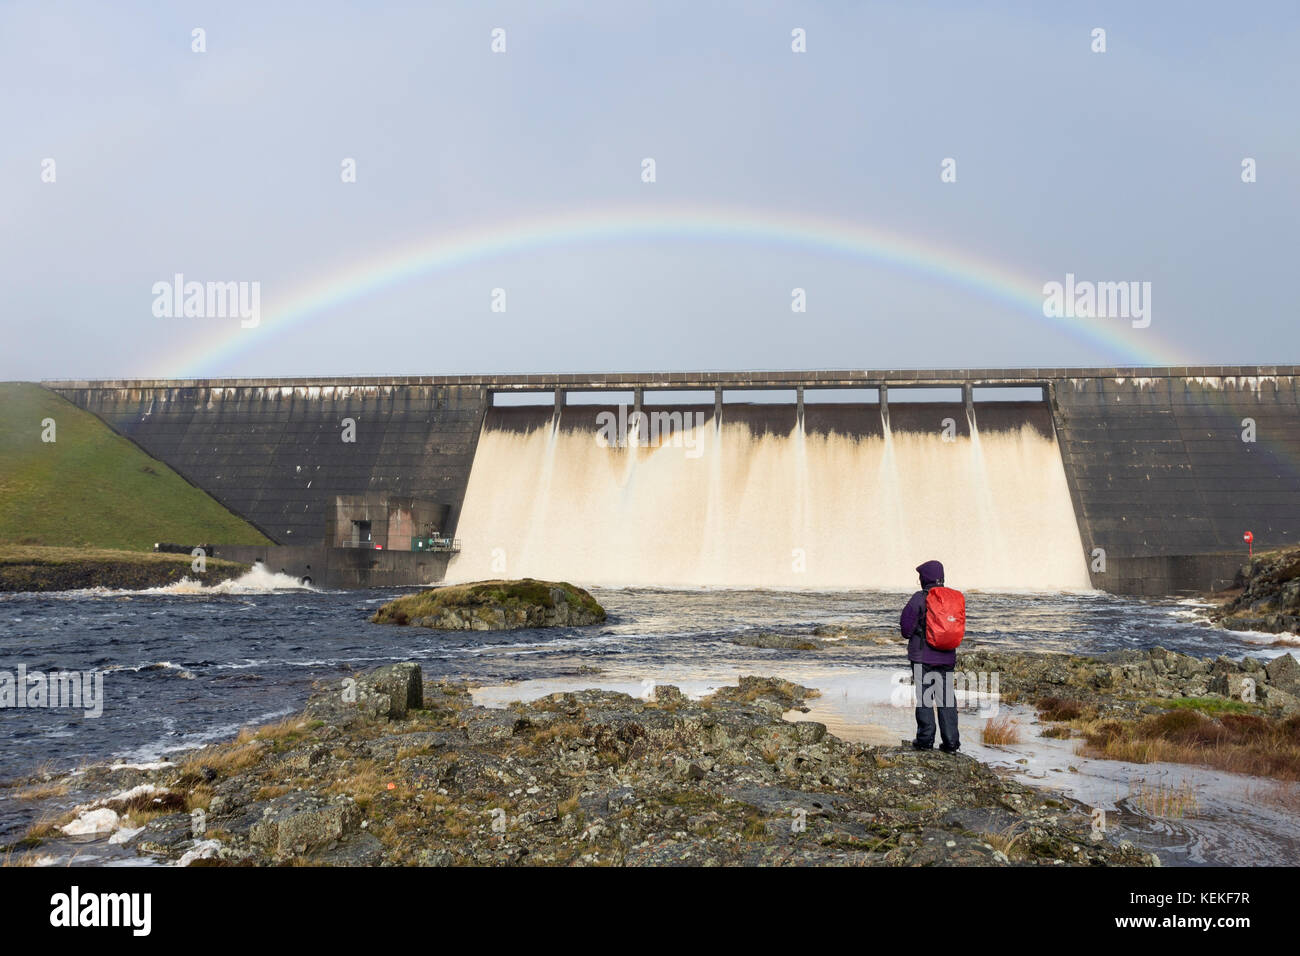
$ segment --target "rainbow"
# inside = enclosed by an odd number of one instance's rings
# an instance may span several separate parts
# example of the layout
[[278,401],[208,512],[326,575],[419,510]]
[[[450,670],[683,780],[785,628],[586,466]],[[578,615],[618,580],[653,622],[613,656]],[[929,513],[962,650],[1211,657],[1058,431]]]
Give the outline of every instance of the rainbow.
[[694,206],[614,207],[579,214],[569,213],[520,220],[423,239],[310,281],[279,297],[269,289],[257,329],[241,329],[236,322],[220,339],[192,342],[165,362],[175,378],[200,377],[238,354],[289,333],[313,317],[414,278],[484,260],[545,248],[640,241],[752,244],[869,261],[964,289],[983,297],[1008,304],[1018,312],[1056,326],[1077,339],[1099,347],[1127,365],[1194,365],[1148,329],[1133,331],[1123,319],[1053,319],[1043,316],[1043,278],[1030,278],[990,261],[935,243],[861,224],[795,214]]

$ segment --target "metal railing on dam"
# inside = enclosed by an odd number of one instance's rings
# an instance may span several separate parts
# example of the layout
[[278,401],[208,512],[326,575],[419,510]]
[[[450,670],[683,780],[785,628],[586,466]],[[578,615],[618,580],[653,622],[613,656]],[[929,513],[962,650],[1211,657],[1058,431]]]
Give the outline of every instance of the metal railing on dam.
[[[337,495],[379,491],[434,499],[450,506],[449,533],[453,533],[481,432],[495,393],[554,392],[559,407],[569,392],[632,392],[637,403],[654,406],[654,391],[712,391],[717,408],[726,390],[792,389],[799,400],[817,388],[878,390],[859,410],[878,423],[883,412],[894,432],[927,428],[933,414],[905,414],[911,388],[959,388],[969,409],[973,390],[985,387],[1041,386],[1040,415],[1057,440],[1093,585],[1114,592],[1154,594],[1224,587],[1244,558],[1243,533],[1252,531],[1257,548],[1294,544],[1300,536],[1300,372],[1295,365],[1166,367],[672,372],[646,373],[339,377],[248,379],[67,381],[44,383],[99,417],[283,544],[309,544],[323,540],[325,501]],[[344,418],[355,423],[355,441],[347,443],[340,436]]]
[[416,386],[471,386],[500,390],[532,390],[575,389],[590,390],[743,388],[747,389],[809,387],[872,387],[885,384],[936,386],[998,386],[1039,385],[1062,379],[1107,378],[1244,378],[1300,375],[1300,366],[1256,365],[1240,366],[979,368],[947,369],[732,371],[582,373],[475,374],[415,376],[371,375],[266,378],[47,380],[41,384],[57,389],[245,388]]

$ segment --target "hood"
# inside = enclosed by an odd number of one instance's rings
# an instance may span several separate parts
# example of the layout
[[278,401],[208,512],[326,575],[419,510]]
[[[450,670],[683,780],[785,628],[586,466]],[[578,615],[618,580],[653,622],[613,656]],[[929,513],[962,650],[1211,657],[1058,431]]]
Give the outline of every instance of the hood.
[[942,585],[944,581],[944,569],[942,563],[936,560],[930,560],[918,566],[916,570],[919,575],[921,586],[927,588],[936,585]]

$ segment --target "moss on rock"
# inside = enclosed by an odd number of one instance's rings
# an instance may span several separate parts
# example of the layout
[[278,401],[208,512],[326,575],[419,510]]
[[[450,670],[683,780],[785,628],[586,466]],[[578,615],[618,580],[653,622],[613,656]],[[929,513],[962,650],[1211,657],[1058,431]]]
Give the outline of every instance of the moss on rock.
[[564,582],[549,582],[526,578],[514,581],[494,580],[441,587],[398,598],[382,606],[371,618],[372,622],[405,625],[414,625],[447,630],[495,630],[563,626],[582,626],[604,622],[606,612],[587,591]]

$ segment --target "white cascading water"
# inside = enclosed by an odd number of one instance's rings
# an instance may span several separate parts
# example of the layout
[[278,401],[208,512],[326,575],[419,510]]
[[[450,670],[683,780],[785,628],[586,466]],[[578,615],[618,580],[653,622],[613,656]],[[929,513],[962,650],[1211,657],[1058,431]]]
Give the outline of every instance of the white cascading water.
[[487,428],[480,438],[457,531],[463,549],[449,567],[447,581],[526,576],[591,585],[912,589],[915,565],[932,558],[944,562],[949,585],[960,588],[1062,590],[1090,588],[1083,550],[1056,441],[1029,427],[944,440],[940,435],[906,432],[866,438],[819,434],[754,435],[745,424],[709,423],[659,447],[607,447],[591,432],[556,430],[547,425],[525,433]]

